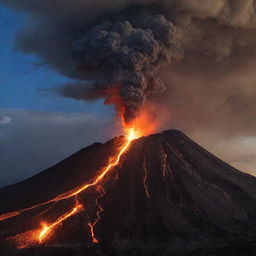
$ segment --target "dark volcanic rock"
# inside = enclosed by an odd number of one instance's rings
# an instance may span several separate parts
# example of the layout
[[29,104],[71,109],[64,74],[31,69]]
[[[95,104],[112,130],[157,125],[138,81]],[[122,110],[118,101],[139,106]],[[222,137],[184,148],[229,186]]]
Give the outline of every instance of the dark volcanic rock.
[[[105,192],[97,201],[104,210],[99,213],[101,218],[95,227],[95,235],[100,242],[94,255],[161,255],[209,255],[229,255],[228,250],[233,253],[250,247],[250,254],[244,255],[255,255],[256,225],[256,178],[238,171],[206,151],[179,131],[171,130],[162,133],[141,138],[133,142],[129,150],[123,158],[122,163],[111,171],[102,184]],[[41,202],[91,180],[107,161],[108,156],[113,152],[122,138],[117,138],[105,144],[95,144],[81,151],[60,163],[36,176],[17,184],[0,189],[1,213],[16,210]],[[47,242],[47,246],[62,246],[66,245],[92,247],[88,223],[99,209],[94,202],[97,196],[95,191],[91,190],[80,195],[78,200],[86,205],[86,210],[72,217],[63,224]],[[7,220],[0,222],[0,239],[5,243],[5,238],[35,228],[42,217],[49,221],[61,215],[64,208],[70,206],[71,201],[57,203],[46,213],[38,215],[43,209],[36,209]],[[221,254],[222,247],[226,254]],[[34,250],[40,251],[40,247]]]

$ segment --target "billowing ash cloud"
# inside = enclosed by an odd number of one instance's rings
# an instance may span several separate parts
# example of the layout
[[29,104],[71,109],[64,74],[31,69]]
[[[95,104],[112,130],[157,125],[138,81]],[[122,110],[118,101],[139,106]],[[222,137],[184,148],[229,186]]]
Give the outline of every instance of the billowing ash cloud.
[[163,89],[164,87],[161,81],[157,76],[156,71],[170,63],[177,53],[175,38],[175,29],[172,23],[166,20],[164,16],[159,15],[148,16],[130,21],[118,22],[114,22],[106,21],[96,26],[87,32],[85,36],[75,42],[71,50],[71,55],[76,61],[77,65],[82,72],[91,72],[96,73],[96,80],[94,89],[100,93],[109,97],[119,95],[114,103],[118,106],[118,111],[123,111],[125,121],[130,121],[135,117],[137,112],[143,104],[150,93]]
[[[179,59],[179,67],[184,63],[189,66],[197,66],[197,60],[194,56],[207,57],[207,62],[217,66],[221,63],[230,61],[225,73],[228,73],[236,61],[236,57],[255,58],[256,42],[256,8],[255,0],[142,0],[46,0],[42,1],[34,0],[0,0],[9,6],[29,12],[33,21],[18,37],[17,46],[24,51],[38,54],[44,61],[59,72],[78,81],[72,84],[65,85],[60,91],[63,96],[86,100],[100,98],[106,98],[106,103],[115,104],[118,111],[123,112],[126,121],[130,121],[147,98],[151,98],[154,93],[162,91],[164,87],[160,79],[159,73],[171,63],[171,69]],[[233,92],[226,83],[222,83],[227,100],[233,97]],[[166,88],[173,91],[181,84],[169,83]],[[200,96],[200,91],[193,94],[194,97]],[[213,87],[208,86],[209,93]],[[194,108],[188,105],[188,109]],[[229,100],[229,104],[234,104]]]

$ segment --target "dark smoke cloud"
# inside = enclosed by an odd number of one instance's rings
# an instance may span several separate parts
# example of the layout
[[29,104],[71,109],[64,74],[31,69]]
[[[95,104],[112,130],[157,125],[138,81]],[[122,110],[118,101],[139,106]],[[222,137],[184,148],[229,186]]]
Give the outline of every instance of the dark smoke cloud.
[[[242,132],[248,123],[248,119],[254,120],[254,104],[256,97],[250,81],[254,80],[254,72],[244,73],[246,68],[240,69],[239,76],[247,76],[247,82],[239,83],[232,79],[237,64],[242,58],[244,63],[248,63],[255,59],[256,33],[256,5],[254,0],[211,0],[207,1],[197,0],[135,0],[108,0],[104,1],[96,0],[0,0],[11,7],[29,12],[34,25],[29,26],[18,36],[17,45],[22,51],[37,53],[44,61],[63,74],[72,78],[80,79],[78,83],[65,85],[61,91],[62,96],[88,100],[105,97],[107,103],[113,103],[125,108],[127,121],[134,116],[147,97],[152,98],[151,93],[162,89],[163,85],[158,75],[165,67],[165,72],[170,78],[164,78],[168,91],[161,100],[165,99],[165,106],[172,106],[174,125],[180,126],[183,121],[187,123],[187,128],[194,127],[194,123],[201,122],[204,127],[210,126],[213,118],[217,123],[216,128],[221,130],[226,127],[224,116],[232,120],[232,132]],[[202,77],[200,84],[190,78],[195,73]],[[224,112],[218,120],[213,110]],[[244,130],[255,134],[255,128],[251,127]],[[198,62],[198,57],[206,58],[203,64]],[[186,117],[186,121],[182,120],[181,116]],[[81,80],[90,81],[84,84]],[[221,72],[222,66],[226,72]],[[171,64],[170,69],[165,66]],[[192,98],[196,100],[190,104]],[[183,78],[184,73],[188,79]],[[178,61],[173,61],[178,56]],[[231,86],[231,80],[235,85]],[[132,8],[134,4],[138,5]]]
[[157,78],[156,73],[160,68],[167,65],[175,58],[176,52],[175,31],[174,26],[161,15],[148,16],[130,21],[116,22],[105,21],[88,31],[85,36],[75,42],[71,50],[71,56],[75,59],[80,70],[96,73],[96,76],[100,76],[95,83],[94,88],[100,92],[104,92],[108,95],[113,93],[113,88],[117,88],[118,94],[120,98],[119,104],[124,108],[124,117],[126,121],[133,119],[138,111],[145,101],[147,95],[164,87],[160,79]]

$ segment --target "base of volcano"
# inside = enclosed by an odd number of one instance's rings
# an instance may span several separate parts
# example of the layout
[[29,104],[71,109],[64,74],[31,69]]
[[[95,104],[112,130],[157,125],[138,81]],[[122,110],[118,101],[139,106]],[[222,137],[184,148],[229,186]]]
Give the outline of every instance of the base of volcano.
[[[77,198],[84,208],[57,227],[51,235],[43,244],[33,243],[29,245],[24,242],[31,231],[38,229],[40,221],[45,220],[50,223],[69,209],[74,203],[74,197],[55,203],[51,203],[35,208],[13,217],[0,221],[0,249],[1,255],[64,255],[200,255],[256,255],[256,182],[256,178],[235,169],[211,154],[180,132],[173,129],[162,133],[140,138],[132,142],[131,146],[122,158],[120,164],[114,167],[101,183],[79,194]],[[96,143],[82,150],[54,166],[27,180],[0,189],[0,214],[15,211],[48,201],[62,193],[76,188],[93,179],[99,170],[106,165],[107,161],[124,138],[120,137],[111,140],[104,144]],[[99,218],[93,230],[99,243],[93,243],[89,223],[95,222]]]

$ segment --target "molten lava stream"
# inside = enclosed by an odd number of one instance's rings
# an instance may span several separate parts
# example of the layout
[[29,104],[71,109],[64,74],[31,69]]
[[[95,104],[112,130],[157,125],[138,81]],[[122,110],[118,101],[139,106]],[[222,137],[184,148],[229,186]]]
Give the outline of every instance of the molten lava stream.
[[96,237],[95,238],[94,227],[95,223],[90,223],[88,224],[89,226],[92,239],[93,244],[94,243],[98,243],[98,241]]
[[102,186],[98,189],[97,190],[99,191],[100,195],[96,200],[95,202],[98,208],[98,210],[96,214],[96,218],[93,222],[89,222],[88,225],[89,226],[92,239],[93,244],[94,243],[98,243],[98,241],[95,235],[94,229],[95,225],[99,222],[100,218],[100,213],[104,210],[101,205],[100,206],[99,199],[100,199],[105,195],[105,191],[103,187]]
[[[68,194],[64,197],[60,197],[60,200],[67,199],[71,197],[76,196],[90,187],[95,186],[102,180],[111,169],[119,164],[122,155],[126,152],[130,145],[133,140],[139,137],[139,136],[138,132],[137,134],[134,128],[130,128],[124,144],[121,147],[119,151],[116,155],[117,156],[112,157],[109,164],[105,167],[95,179],[92,183],[85,184],[84,186],[69,194]],[[39,232],[38,239],[41,244],[43,242],[47,239],[48,235],[52,233],[54,229],[58,226],[64,221],[78,212],[78,210],[83,207],[77,203],[76,205],[74,208],[63,215],[51,224],[45,224],[41,230]],[[97,219],[95,222],[89,224],[90,229],[92,238],[94,243],[98,242],[98,241],[95,236],[94,232],[94,228],[95,224],[99,221],[99,215]],[[99,211],[103,210],[101,207]]]
[[42,223],[42,230],[39,232],[38,239],[41,244],[45,238],[50,235],[50,234],[54,229],[56,227],[62,223],[64,221],[70,217],[74,215],[79,212],[79,210],[83,208],[83,205],[78,202],[76,198],[76,203],[75,207],[71,210],[67,212],[57,219],[56,221],[49,225],[45,223]]

